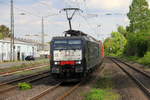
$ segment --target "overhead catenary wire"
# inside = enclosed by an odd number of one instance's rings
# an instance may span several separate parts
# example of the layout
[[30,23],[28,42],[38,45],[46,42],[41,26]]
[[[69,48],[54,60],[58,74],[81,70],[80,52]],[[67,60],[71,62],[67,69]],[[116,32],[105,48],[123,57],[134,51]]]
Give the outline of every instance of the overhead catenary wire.
[[44,5],[50,9],[53,9],[49,6],[52,6],[44,2],[43,2],[38,3]]
[[[37,17],[41,18],[43,16],[38,16],[40,15],[33,12],[31,12],[25,9],[19,7],[15,5],[14,4],[14,9],[24,12],[27,14]],[[9,6],[9,2],[2,1],[0,0],[0,4],[5,4]],[[60,14],[58,13],[56,14],[52,14],[52,16]],[[39,3],[45,5],[46,5],[45,3],[41,2],[43,3]],[[45,15],[45,17],[47,16],[51,16],[49,15]],[[47,7],[48,5],[47,3]]]
[[91,34],[96,35],[94,33],[96,33],[96,31],[91,25],[91,23],[89,23],[86,17],[81,15],[80,11],[79,14],[85,21],[88,27],[93,31],[93,32],[95,32]]

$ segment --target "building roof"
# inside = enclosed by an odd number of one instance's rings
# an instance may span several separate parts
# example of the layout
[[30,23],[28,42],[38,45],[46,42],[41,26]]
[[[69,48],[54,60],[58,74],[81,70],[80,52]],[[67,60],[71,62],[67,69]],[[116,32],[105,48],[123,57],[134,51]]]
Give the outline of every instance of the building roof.
[[[14,42],[18,44],[18,43],[21,44],[32,44],[43,45],[37,41],[29,39],[17,38],[16,39],[15,37]],[[5,42],[10,43],[11,39],[12,38],[3,38],[5,39],[1,39],[0,42]]]

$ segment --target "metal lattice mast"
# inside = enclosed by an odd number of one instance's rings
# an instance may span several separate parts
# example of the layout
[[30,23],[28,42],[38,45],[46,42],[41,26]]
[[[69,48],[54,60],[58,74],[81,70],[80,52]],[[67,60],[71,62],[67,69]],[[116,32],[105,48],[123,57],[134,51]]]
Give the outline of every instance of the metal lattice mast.
[[13,61],[14,61],[15,57],[14,52],[15,54],[14,48],[15,50],[14,45],[14,9],[13,0],[10,1],[11,5],[10,10],[11,14],[10,12],[11,16],[10,14],[11,20],[11,39],[10,52],[10,60]]
[[44,18],[42,16],[42,22],[41,23],[42,27],[41,32],[41,40],[42,46],[42,50],[44,50]]

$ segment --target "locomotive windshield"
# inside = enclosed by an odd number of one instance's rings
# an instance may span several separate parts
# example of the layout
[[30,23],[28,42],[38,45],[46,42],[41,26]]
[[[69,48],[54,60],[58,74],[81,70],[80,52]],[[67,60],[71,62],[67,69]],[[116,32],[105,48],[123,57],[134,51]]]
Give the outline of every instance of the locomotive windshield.
[[55,40],[54,43],[54,49],[60,50],[63,49],[61,50],[72,49],[81,49],[81,40]]
[[81,40],[68,40],[68,44],[75,44],[76,45],[81,44]]

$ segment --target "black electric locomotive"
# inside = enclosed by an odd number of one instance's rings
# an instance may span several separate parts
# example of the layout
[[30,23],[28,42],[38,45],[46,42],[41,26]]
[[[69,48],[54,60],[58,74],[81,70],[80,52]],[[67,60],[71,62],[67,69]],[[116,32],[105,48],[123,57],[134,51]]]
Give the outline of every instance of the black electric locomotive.
[[51,68],[51,72],[54,77],[58,79],[79,79],[86,76],[88,74],[96,68],[96,65],[100,64],[103,58],[102,48],[102,44],[101,42],[96,40],[92,37],[87,35],[80,31],[72,30],[70,30],[65,32],[65,36],[59,37],[53,37],[53,38],[51,42],[51,48],[50,53],[51,57],[50,62]]

